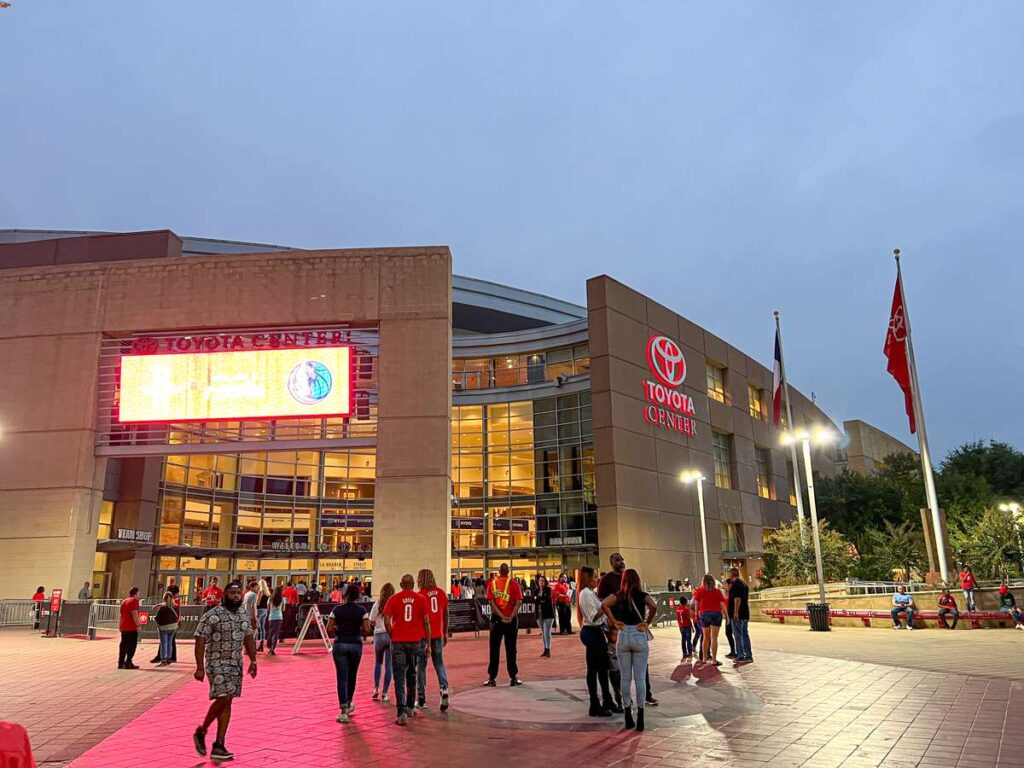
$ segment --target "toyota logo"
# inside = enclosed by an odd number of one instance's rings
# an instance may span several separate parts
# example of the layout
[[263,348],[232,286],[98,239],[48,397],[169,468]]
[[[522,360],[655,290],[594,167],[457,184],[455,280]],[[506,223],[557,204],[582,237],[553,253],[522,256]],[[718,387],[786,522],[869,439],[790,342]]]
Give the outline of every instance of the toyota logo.
[[678,343],[665,336],[652,336],[649,340],[647,346],[647,359],[650,370],[659,382],[670,388],[676,388],[684,381],[686,374],[686,363],[681,349]]

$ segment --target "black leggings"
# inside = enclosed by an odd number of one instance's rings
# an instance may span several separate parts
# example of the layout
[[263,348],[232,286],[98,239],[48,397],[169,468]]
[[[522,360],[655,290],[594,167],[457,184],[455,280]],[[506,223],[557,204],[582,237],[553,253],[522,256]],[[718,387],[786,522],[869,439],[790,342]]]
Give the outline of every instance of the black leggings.
[[581,637],[585,645],[586,653],[586,679],[591,705],[598,705],[599,701],[597,693],[598,684],[600,684],[603,702],[609,703],[613,700],[609,686],[609,664],[607,644],[602,628],[586,626],[581,631]]

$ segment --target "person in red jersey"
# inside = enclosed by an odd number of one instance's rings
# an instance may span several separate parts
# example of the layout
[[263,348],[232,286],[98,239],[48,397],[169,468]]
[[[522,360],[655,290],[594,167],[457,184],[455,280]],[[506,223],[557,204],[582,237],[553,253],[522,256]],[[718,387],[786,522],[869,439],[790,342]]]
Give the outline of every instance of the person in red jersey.
[[[436,583],[435,577],[431,569],[424,568],[419,571],[417,577],[417,586],[425,601],[430,628],[428,644],[433,665],[438,678],[441,699],[440,710],[447,711],[450,701],[448,680],[443,657],[443,650],[448,641],[448,596]],[[417,708],[426,708],[426,655],[421,655],[418,663],[417,678],[418,687]]]
[[680,598],[676,604],[675,610],[677,619],[677,623],[681,634],[682,649],[684,661],[692,659],[693,653],[692,635],[693,625],[689,608],[686,600]]
[[300,598],[298,591],[290,581],[288,581],[286,586],[282,591],[282,595],[287,604],[294,606],[299,604]]
[[210,586],[206,588],[202,594],[202,598],[206,606],[206,611],[220,604],[223,598],[223,591],[218,584],[218,577],[212,577]]
[[491,610],[491,621],[489,639],[489,658],[487,686],[495,687],[501,646],[504,641],[507,668],[511,687],[523,684],[518,678],[517,653],[518,610],[523,601],[523,594],[518,581],[511,576],[508,563],[502,563],[499,570],[499,576],[491,579],[487,585],[486,594]]
[[420,655],[428,653],[427,641],[430,636],[430,628],[425,598],[413,590],[415,583],[412,574],[405,574],[400,581],[401,590],[389,599],[383,613],[386,628],[391,639],[393,673],[394,673],[397,716],[396,724],[406,726],[408,717],[414,714],[417,667]]
[[132,661],[137,648],[141,623],[139,615],[140,611],[139,587],[132,587],[127,598],[121,602],[119,626],[120,636],[118,663],[118,669],[140,669]]

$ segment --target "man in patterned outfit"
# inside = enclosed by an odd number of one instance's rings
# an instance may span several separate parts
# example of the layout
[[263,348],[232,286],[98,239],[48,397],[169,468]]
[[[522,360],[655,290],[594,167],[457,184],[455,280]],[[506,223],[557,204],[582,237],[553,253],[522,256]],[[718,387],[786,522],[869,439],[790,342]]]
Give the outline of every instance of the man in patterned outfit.
[[225,739],[230,721],[233,698],[241,695],[243,676],[241,652],[243,647],[250,660],[248,672],[253,679],[257,673],[256,649],[250,617],[241,608],[243,593],[242,585],[237,580],[226,585],[221,603],[203,614],[195,632],[196,680],[202,682],[208,673],[211,704],[203,724],[196,729],[193,736],[195,749],[199,755],[206,756],[206,733],[212,722],[217,721],[217,735],[210,752],[211,759],[215,761],[231,760],[234,756],[225,746]]

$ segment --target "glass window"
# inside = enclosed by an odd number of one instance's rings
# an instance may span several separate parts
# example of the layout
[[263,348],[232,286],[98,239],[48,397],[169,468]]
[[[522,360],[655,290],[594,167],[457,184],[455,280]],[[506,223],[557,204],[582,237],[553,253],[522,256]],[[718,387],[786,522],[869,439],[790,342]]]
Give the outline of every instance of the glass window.
[[547,352],[547,380],[553,380],[562,375],[572,376],[574,372],[572,348],[565,348]]
[[715,475],[715,485],[721,488],[729,489],[733,488],[731,464],[731,436],[717,432],[712,432],[712,446]]
[[768,499],[773,497],[771,486],[770,459],[769,450],[762,448],[755,448],[756,472],[757,490],[760,497]]
[[721,403],[726,403],[725,378],[725,370],[721,367],[709,362],[706,366],[707,391],[708,397]]
[[764,401],[764,390],[748,384],[748,397],[749,413],[751,417],[761,420],[766,420],[767,416]]
[[725,522],[721,522],[721,544],[723,554],[728,553],[736,553],[744,551],[743,532],[743,525],[739,523]]

